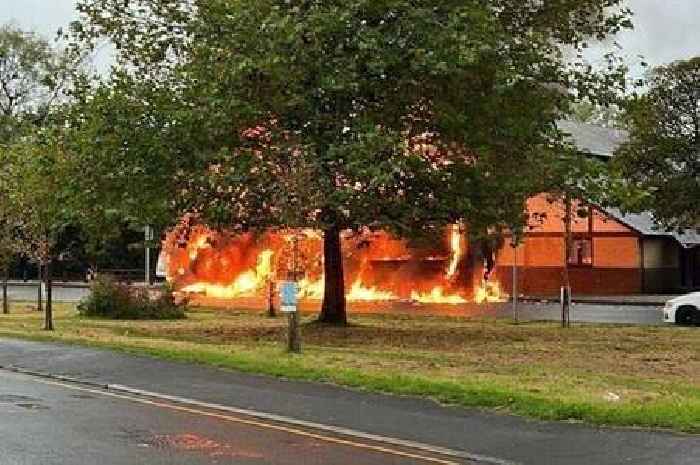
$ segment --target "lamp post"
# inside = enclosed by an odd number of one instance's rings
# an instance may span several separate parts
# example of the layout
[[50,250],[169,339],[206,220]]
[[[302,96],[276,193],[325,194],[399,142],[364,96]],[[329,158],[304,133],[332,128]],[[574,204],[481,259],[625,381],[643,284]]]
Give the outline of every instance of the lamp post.
[[146,288],[149,288],[151,284],[151,271],[150,266],[151,262],[150,251],[150,242],[153,241],[154,237],[153,229],[150,225],[146,225],[144,229],[145,245],[145,268],[144,270],[145,274],[145,278],[144,283]]
[[513,233],[512,240],[513,254],[512,277],[512,308],[514,321],[516,324],[519,322],[518,307],[518,266],[517,259],[518,241],[515,233]]

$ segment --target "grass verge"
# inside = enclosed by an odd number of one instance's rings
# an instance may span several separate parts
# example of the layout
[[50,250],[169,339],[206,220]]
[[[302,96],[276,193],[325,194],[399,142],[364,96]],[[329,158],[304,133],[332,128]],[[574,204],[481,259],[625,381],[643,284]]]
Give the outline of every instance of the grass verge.
[[79,317],[71,305],[57,305],[55,333],[40,331],[42,315],[21,304],[13,306],[11,315],[0,315],[1,336],[86,345],[175,360],[294,379],[325,382],[371,391],[431,398],[446,404],[493,409],[546,420],[582,421],[600,425],[653,427],[700,433],[700,330],[694,328],[582,325],[566,330],[550,323],[529,323],[516,326],[505,321],[438,317],[380,316],[364,315],[355,317],[348,328],[326,328],[306,320],[303,329],[305,354],[297,356],[284,353],[285,321],[245,312],[199,310],[189,314],[188,320],[160,322],[91,320]]

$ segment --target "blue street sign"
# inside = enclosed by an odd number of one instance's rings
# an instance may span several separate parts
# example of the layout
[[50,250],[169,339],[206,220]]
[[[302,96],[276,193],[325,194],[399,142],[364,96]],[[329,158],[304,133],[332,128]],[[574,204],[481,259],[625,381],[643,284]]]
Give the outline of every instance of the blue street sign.
[[297,311],[297,304],[298,286],[296,282],[290,281],[285,281],[281,284],[280,293],[281,302],[280,305],[280,309],[282,312],[291,313]]

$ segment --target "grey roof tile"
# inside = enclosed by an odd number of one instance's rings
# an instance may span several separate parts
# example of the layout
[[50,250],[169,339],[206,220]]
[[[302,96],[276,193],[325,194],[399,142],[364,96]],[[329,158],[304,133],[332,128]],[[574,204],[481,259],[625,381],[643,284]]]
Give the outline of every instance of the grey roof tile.
[[684,247],[688,248],[700,245],[700,232],[690,229],[681,232],[675,231],[669,231],[660,226],[649,212],[645,212],[637,214],[623,214],[619,209],[609,208],[604,210],[612,217],[642,234],[646,236],[659,236],[670,237],[676,240]]
[[608,128],[596,125],[567,120],[561,120],[557,122],[557,127],[563,132],[570,135],[571,141],[580,151],[603,157],[612,157],[616,149],[628,139],[628,133],[623,130]]

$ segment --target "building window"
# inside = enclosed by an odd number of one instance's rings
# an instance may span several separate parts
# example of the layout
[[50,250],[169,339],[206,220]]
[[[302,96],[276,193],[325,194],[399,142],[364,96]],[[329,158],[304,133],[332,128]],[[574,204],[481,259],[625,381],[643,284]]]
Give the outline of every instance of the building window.
[[576,266],[592,266],[592,240],[589,238],[574,238],[572,242],[571,250],[569,256],[569,265]]

